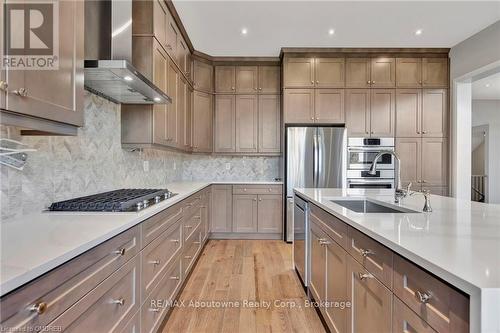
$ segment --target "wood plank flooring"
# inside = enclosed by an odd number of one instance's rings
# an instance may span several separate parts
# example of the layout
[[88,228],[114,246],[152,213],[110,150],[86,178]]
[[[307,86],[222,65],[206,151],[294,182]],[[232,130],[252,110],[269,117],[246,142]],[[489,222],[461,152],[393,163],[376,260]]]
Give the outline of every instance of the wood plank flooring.
[[[322,324],[314,308],[304,306],[306,296],[292,267],[292,246],[282,241],[256,240],[210,240],[207,245],[178,300],[185,304],[174,308],[164,328],[163,332],[269,332],[325,332]],[[255,308],[244,301],[253,301],[263,307]],[[211,303],[211,301],[226,301],[226,303]],[[265,301],[269,301],[269,308],[265,308]],[[276,301],[290,302],[283,304]]]

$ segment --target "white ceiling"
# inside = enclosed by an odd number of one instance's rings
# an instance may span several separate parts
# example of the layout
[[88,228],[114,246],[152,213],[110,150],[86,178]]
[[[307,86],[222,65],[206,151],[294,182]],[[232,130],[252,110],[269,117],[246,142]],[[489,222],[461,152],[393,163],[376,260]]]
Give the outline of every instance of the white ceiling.
[[498,73],[487,77],[473,82],[472,85],[472,99],[496,100],[500,100],[500,73]]
[[[451,47],[500,19],[500,1],[341,1],[253,1],[173,0],[175,6],[195,49],[213,56],[278,56],[281,47]],[[249,33],[245,36],[241,35],[241,28],[247,28]],[[328,29],[336,29],[333,37],[328,34]],[[423,33],[419,36],[414,35],[417,29],[422,29]]]

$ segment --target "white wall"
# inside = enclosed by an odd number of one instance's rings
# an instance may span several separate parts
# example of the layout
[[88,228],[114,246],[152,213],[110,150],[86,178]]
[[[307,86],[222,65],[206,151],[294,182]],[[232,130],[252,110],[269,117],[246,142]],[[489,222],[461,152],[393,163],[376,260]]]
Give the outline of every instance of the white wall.
[[488,150],[488,165],[486,169],[488,176],[488,185],[489,193],[488,202],[500,204],[500,150],[497,145],[500,141],[500,100],[472,100],[472,126],[476,126],[489,125],[488,136],[487,141],[491,143],[486,149]]
[[450,66],[451,98],[451,147],[450,152],[451,170],[451,192],[453,196],[466,199],[470,197],[471,147],[471,81],[487,73],[493,73],[500,70],[500,21],[497,22],[453,47],[450,51]]

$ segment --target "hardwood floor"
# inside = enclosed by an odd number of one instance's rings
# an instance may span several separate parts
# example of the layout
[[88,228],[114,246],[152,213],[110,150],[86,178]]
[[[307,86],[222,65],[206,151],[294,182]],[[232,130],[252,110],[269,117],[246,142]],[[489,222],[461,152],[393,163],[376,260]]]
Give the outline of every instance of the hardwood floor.
[[[292,246],[281,241],[257,240],[210,240],[207,245],[178,300],[185,304],[174,308],[162,332],[308,332],[325,332],[322,324],[314,308],[304,306],[306,297],[294,270],[292,270]],[[253,301],[263,307],[253,308],[246,301]],[[211,305],[211,301],[226,301],[226,307],[221,303]],[[206,301],[201,307],[195,307],[197,301]],[[288,302],[289,306],[282,305],[278,301]]]

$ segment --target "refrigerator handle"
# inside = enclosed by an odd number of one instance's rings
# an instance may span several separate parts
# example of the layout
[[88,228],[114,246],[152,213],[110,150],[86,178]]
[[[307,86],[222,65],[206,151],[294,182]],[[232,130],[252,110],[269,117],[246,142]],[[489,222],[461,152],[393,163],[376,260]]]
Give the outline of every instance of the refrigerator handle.
[[318,156],[318,137],[316,132],[313,137],[313,186],[316,187],[318,186],[318,161],[319,163]]

